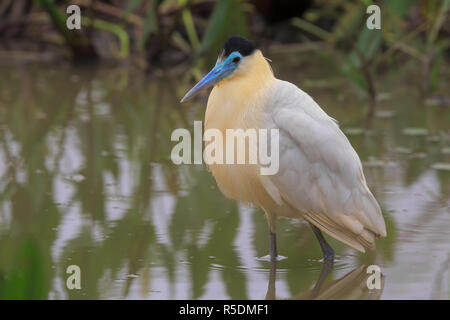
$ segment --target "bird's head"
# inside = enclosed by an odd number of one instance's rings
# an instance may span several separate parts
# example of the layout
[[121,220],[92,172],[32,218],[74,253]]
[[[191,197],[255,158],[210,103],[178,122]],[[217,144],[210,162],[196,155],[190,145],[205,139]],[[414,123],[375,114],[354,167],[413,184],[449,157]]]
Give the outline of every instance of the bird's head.
[[256,48],[255,43],[238,36],[233,36],[226,41],[220,53],[214,68],[204,77],[182,98],[181,102],[186,101],[194,96],[202,90],[210,87],[218,83],[226,78],[230,79],[241,72],[244,72],[246,63],[249,57],[255,52]]

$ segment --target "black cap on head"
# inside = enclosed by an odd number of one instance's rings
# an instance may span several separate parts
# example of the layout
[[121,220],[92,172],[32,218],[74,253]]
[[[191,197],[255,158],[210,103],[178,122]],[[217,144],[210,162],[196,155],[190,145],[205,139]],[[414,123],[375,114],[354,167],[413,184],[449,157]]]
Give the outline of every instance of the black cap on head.
[[253,42],[239,36],[234,36],[230,38],[225,42],[225,43],[222,50],[225,57],[229,55],[231,53],[235,51],[236,51],[240,52],[243,56],[247,56],[253,53],[256,48],[256,46]]

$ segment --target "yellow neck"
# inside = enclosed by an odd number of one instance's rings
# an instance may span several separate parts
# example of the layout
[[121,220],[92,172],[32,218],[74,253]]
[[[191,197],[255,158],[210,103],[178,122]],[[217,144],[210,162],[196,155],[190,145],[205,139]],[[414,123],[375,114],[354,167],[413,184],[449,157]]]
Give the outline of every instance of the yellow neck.
[[[205,130],[216,129],[221,131],[223,139],[223,156],[227,153],[226,147],[227,143],[226,129],[260,129],[262,111],[266,106],[275,79],[269,64],[259,50],[244,58],[237,69],[227,78],[216,85],[209,96],[205,119]],[[271,208],[274,203],[261,184],[259,176],[259,166],[253,164],[231,165],[211,164],[209,167],[219,186],[226,196],[230,198],[258,204],[266,208]],[[248,160],[250,147],[247,143],[243,151],[235,144],[235,155],[244,151]],[[211,142],[205,142],[206,148]],[[263,199],[269,199],[265,203]]]
[[[222,88],[223,90],[230,89],[244,92],[245,94],[256,93],[261,88],[265,86],[267,82],[274,78],[272,70],[269,64],[262,54],[260,50],[256,50],[253,54],[247,57],[242,61],[242,65],[229,77],[216,84],[215,88]],[[235,91],[234,95],[236,95]]]
[[205,116],[205,129],[214,128],[221,130],[229,128],[242,128],[256,126],[257,118],[250,115],[256,115],[260,113],[256,110],[264,106],[264,100],[272,82],[275,80],[271,67],[262,54],[258,49],[251,55],[242,60],[240,67],[234,71],[232,75],[215,85],[208,99],[208,104]]

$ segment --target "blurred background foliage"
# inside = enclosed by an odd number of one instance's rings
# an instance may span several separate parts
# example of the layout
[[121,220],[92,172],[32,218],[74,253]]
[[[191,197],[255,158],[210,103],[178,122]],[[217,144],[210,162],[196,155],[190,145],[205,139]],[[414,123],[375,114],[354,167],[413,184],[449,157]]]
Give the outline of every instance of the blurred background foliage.
[[[204,57],[209,65],[213,61],[225,39],[236,34],[253,39],[261,46],[289,50],[311,50],[337,69],[350,83],[367,92],[370,99],[369,111],[373,112],[372,108],[377,99],[375,80],[376,74],[408,60],[414,60],[422,72],[421,89],[426,93],[435,91],[438,85],[442,61],[448,58],[450,25],[448,18],[450,0],[407,0],[385,1],[357,0],[348,1],[332,0],[309,0],[305,1],[275,0],[77,0],[70,1],[53,0],[3,0],[0,6],[0,59],[13,55],[15,59],[48,60],[69,59],[80,61],[100,59],[131,64],[147,71],[185,71],[195,60],[202,71],[205,62],[198,57]],[[365,27],[367,17],[366,8],[373,3],[381,7],[382,30],[370,30]],[[81,7],[82,21],[82,30],[68,30],[65,22],[68,16],[66,9],[71,3]],[[189,74],[199,77],[199,70],[193,68]]]

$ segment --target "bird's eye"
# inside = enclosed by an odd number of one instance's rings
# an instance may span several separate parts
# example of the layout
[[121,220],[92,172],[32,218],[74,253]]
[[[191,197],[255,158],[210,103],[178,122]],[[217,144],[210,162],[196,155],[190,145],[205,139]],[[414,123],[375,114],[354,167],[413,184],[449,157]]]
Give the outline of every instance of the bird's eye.
[[233,64],[234,63],[238,63],[240,61],[240,57],[236,57],[232,59]]

